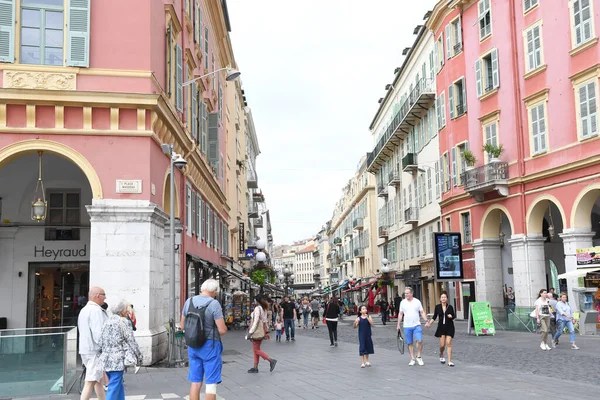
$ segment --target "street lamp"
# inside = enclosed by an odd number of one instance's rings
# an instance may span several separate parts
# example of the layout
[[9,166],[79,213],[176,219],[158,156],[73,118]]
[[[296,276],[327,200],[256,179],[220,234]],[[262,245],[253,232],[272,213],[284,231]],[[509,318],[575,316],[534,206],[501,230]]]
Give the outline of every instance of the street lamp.
[[229,67],[225,67],[193,79],[182,84],[182,87],[185,87],[191,84],[196,81],[208,76],[212,75],[218,72],[225,70],[227,71],[226,76],[226,81],[232,81],[238,78],[241,74],[240,72],[234,69]]
[[385,274],[389,273],[389,266],[388,268],[389,260],[387,258],[383,258],[382,261],[383,266],[381,267],[381,271],[384,275]]
[[187,164],[181,155],[175,153],[173,144],[162,144],[161,148],[164,154],[168,155],[170,159],[170,233],[170,272],[169,289],[170,311],[169,316],[170,336],[169,345],[170,349],[169,354],[169,362],[171,363],[174,358],[174,336],[176,311],[175,286],[176,273],[175,264],[175,188],[175,182],[174,171],[175,167],[180,170],[184,168]]
[[279,280],[283,282],[285,285],[285,294],[287,297],[288,293],[288,289],[289,283],[294,281],[295,277],[294,273],[288,267],[284,267],[283,271],[278,275]]

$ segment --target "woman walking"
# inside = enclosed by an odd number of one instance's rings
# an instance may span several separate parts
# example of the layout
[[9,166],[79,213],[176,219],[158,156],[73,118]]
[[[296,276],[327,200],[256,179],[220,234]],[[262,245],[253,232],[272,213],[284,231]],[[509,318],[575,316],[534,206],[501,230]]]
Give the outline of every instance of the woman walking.
[[324,313],[329,334],[330,342],[330,347],[338,347],[337,336],[337,328],[339,317],[340,311],[340,307],[338,301],[336,297],[332,297],[330,301],[326,307],[325,313]]
[[370,354],[374,354],[371,326],[373,325],[373,320],[368,314],[367,306],[362,305],[359,310],[360,314],[356,319],[353,326],[354,328],[358,327],[359,347],[359,354],[361,358],[361,368],[370,367],[369,356]]
[[310,312],[309,311],[309,302],[308,297],[304,297],[301,305],[303,318],[303,329],[308,329],[308,321]]
[[438,316],[439,318],[438,327],[435,334],[440,340],[440,361],[443,365],[446,361],[444,355],[445,350],[447,350],[448,358],[448,367],[454,367],[454,363],[452,361],[452,340],[455,333],[455,329],[453,321],[455,315],[453,306],[448,304],[448,295],[446,291],[442,291],[440,299],[441,303],[436,305],[433,317],[425,324],[428,329]]
[[551,350],[551,347],[547,343],[549,334],[550,326],[550,306],[548,302],[546,289],[541,289],[539,292],[539,298],[535,302],[535,311],[534,309],[535,317],[537,322],[540,326],[541,336],[541,341],[540,348],[543,350]]
[[129,314],[130,304],[124,301],[120,301],[112,310],[112,314],[103,326],[100,342],[101,349],[99,359],[100,365],[102,365],[108,376],[109,381],[106,396],[106,400],[125,400],[125,394],[123,378],[124,367],[137,365],[141,364],[142,356],[138,345],[134,338],[131,320],[134,319]]
[[268,326],[267,311],[270,305],[267,298],[263,296],[259,296],[257,300],[258,304],[252,313],[250,327],[247,338],[252,341],[254,357],[254,364],[253,368],[249,369],[247,373],[258,373],[259,358],[261,357],[265,360],[269,361],[271,373],[274,370],[277,360],[270,358],[266,353],[261,350],[261,344],[264,339],[269,340],[270,338]]

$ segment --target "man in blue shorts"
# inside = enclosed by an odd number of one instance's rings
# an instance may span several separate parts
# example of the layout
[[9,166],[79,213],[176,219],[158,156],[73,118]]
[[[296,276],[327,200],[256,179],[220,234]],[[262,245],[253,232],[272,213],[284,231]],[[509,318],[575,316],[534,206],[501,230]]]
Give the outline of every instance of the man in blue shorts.
[[420,366],[424,365],[421,355],[422,351],[422,329],[420,321],[420,314],[426,322],[427,320],[427,316],[420,301],[413,297],[413,292],[412,288],[408,287],[405,290],[405,299],[401,301],[399,309],[397,329],[399,332],[400,328],[400,323],[404,315],[404,337],[410,353],[411,359],[409,366],[415,366],[414,346],[412,342],[417,341],[417,354],[416,361]]
[[181,327],[185,326],[184,322],[190,306],[191,300],[196,308],[205,307],[204,326],[206,341],[200,348],[188,347],[189,365],[188,379],[191,383],[189,400],[199,400],[202,383],[206,383],[206,400],[216,400],[216,394],[217,384],[221,383],[222,355],[223,346],[220,339],[227,331],[223,316],[222,308],[219,302],[215,299],[219,286],[218,282],[213,279],[208,279],[201,285],[201,294],[188,299],[185,303],[182,312]]

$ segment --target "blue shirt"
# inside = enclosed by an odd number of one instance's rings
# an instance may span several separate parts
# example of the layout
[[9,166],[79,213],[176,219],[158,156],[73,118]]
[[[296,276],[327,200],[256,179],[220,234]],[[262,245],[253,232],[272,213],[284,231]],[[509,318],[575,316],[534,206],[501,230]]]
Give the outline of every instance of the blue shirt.
[[220,340],[220,334],[216,330],[215,321],[219,319],[223,319],[223,314],[221,306],[219,302],[211,297],[199,295],[186,300],[182,312],[182,316],[185,317],[188,313],[190,300],[192,300],[195,307],[199,308],[204,306],[212,300],[212,301],[205,310],[205,335],[208,340]]
[[[568,303],[564,303],[561,301],[559,301],[556,306],[557,310],[557,321],[563,320],[567,321],[571,319],[572,315],[571,307]],[[562,315],[564,314],[568,315],[566,316]]]

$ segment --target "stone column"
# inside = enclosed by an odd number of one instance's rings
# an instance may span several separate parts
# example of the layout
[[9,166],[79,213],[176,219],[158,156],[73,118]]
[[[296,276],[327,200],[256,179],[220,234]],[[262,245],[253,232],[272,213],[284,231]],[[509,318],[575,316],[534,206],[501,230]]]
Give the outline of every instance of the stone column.
[[474,241],[473,245],[475,257],[476,277],[476,301],[488,301],[491,307],[496,309],[504,307],[503,294],[503,280],[500,243],[498,239],[479,239]]
[[[171,276],[170,253],[170,230],[169,221],[167,220],[164,227],[164,258],[163,281],[163,301],[162,305],[163,309],[163,319],[162,323],[168,327],[170,304],[169,281]],[[181,284],[182,273],[187,273],[187,264],[182,271],[180,260],[181,260],[180,247],[176,245],[175,268],[176,273],[175,286],[175,298],[176,324],[179,323],[181,312],[180,310]],[[180,221],[176,218],[175,223],[175,229],[176,235],[182,231],[182,226]]]
[[[18,278],[18,272],[15,268],[14,250],[15,246],[15,238],[18,228],[16,227],[2,227],[0,230],[0,297],[0,317],[7,317],[8,329],[22,328],[26,328],[27,302],[27,288],[28,270],[23,271],[23,277]],[[17,279],[23,280],[21,283]]]
[[128,200],[94,199],[91,206],[86,206],[90,216],[91,226],[90,249],[90,286],[101,286],[106,292],[109,306],[115,305],[123,298],[134,305],[137,319],[137,329],[135,336],[144,357],[143,365],[150,365],[165,358],[167,347],[167,333],[164,323],[163,310],[164,236],[164,227],[168,216],[156,205],[148,201],[140,200]]
[[[588,248],[593,246],[592,240],[594,233],[585,228],[571,228],[563,230],[563,233],[559,233],[559,236],[563,239],[565,263],[565,272],[569,272],[577,270],[576,249]],[[569,303],[574,310],[579,308],[579,303],[575,293],[573,292],[573,288],[578,287],[578,278],[567,278],[568,294],[568,299]]]
[[518,234],[512,236],[508,241],[512,249],[515,302],[517,307],[532,307],[535,301],[538,297],[539,290],[546,287],[546,267],[544,247],[545,238],[540,235],[528,235]]

